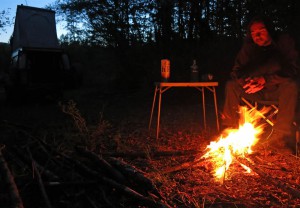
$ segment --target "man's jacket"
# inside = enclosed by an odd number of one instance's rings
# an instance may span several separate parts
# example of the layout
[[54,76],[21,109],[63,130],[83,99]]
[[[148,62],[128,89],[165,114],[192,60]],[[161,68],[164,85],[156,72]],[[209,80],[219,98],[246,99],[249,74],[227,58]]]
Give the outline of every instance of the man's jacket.
[[274,39],[271,45],[265,47],[256,45],[253,41],[248,38],[244,43],[236,58],[234,66],[231,73],[232,78],[237,80],[242,86],[244,81],[248,77],[264,76],[266,83],[265,87],[272,86],[286,81],[290,79],[297,79],[298,72],[299,68],[298,63],[298,53],[295,49],[295,44],[293,39],[287,34],[279,34],[278,38]]

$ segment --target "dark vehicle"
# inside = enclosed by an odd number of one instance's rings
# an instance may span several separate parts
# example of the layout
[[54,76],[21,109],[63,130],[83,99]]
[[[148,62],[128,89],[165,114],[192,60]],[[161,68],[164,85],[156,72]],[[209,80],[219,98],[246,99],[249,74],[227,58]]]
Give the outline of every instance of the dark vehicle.
[[77,69],[71,66],[68,56],[60,46],[58,42],[56,30],[55,11],[44,9],[19,5],[18,4],[16,15],[13,35],[11,41],[11,47],[12,51],[11,60],[11,64],[8,70],[5,85],[6,94],[8,100],[13,100],[33,97],[48,96],[59,96],[64,88],[71,88],[80,85],[81,79]]

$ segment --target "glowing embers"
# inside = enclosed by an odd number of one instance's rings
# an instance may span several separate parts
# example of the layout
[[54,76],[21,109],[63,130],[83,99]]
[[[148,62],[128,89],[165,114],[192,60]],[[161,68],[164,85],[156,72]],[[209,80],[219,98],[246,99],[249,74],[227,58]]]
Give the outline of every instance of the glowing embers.
[[[258,123],[261,118],[259,114],[255,111],[248,110],[246,107],[240,107],[240,123],[238,129],[225,129],[222,133],[218,140],[210,143],[207,147],[207,152],[202,157],[207,159],[212,163],[214,175],[217,180],[224,179],[226,171],[234,161],[238,157],[247,157],[248,154],[252,153],[252,148],[258,141],[260,136],[263,132],[263,125],[258,125]],[[246,171],[246,172],[250,173],[251,169],[244,165],[239,163]],[[264,109],[259,113],[264,113],[268,111],[268,109]]]

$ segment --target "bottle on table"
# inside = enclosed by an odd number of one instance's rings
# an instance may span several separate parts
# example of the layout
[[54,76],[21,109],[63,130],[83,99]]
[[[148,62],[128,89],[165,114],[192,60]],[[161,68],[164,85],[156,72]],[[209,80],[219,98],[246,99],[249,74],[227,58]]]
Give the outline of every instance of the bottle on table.
[[193,60],[193,65],[189,68],[191,68],[191,82],[198,82],[199,80],[199,74],[198,67],[196,61],[197,60]]

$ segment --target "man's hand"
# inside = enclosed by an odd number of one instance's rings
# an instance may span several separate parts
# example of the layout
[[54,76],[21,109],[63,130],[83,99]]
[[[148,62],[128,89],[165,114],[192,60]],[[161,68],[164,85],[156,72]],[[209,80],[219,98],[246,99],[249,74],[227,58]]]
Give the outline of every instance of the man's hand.
[[243,85],[243,89],[245,89],[245,92],[249,94],[255,93],[263,89],[265,85],[266,81],[263,76],[259,76],[261,77],[248,78],[244,81],[246,81],[246,83],[247,84]]

